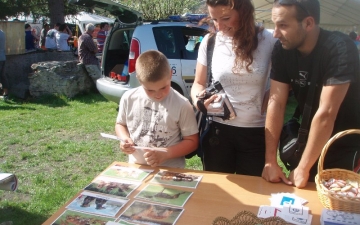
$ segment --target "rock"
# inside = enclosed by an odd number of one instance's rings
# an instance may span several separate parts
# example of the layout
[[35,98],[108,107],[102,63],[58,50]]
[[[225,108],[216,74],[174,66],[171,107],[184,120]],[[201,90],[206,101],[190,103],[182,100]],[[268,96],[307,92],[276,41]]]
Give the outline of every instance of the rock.
[[89,76],[87,72],[83,66],[76,61],[48,61],[46,62],[41,62],[32,64],[31,67],[34,72],[29,75],[30,86],[29,87],[30,94],[35,97],[37,97],[48,94],[54,94],[63,95],[69,98],[71,98],[81,93],[87,93],[94,89],[95,85],[93,81]]
[[26,83],[22,82],[20,83],[15,84],[12,88],[12,93],[11,91],[12,95],[13,95],[19,98],[24,99],[28,97],[29,95],[29,87]]

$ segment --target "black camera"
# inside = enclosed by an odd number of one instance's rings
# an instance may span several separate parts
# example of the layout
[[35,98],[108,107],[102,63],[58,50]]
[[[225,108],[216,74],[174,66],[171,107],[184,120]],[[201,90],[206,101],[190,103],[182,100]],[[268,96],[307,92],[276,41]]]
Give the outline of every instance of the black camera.
[[[198,101],[197,105],[200,111],[205,114],[211,116],[216,116],[221,118],[224,120],[230,120],[235,118],[236,117],[236,113],[225,92],[220,82],[219,81],[215,81],[214,83],[207,88],[205,90],[204,94],[200,96],[196,96],[201,100],[199,101]],[[215,94],[216,94],[222,98],[217,102],[213,102],[209,104],[208,108],[205,107],[204,102],[207,99],[214,95]]]

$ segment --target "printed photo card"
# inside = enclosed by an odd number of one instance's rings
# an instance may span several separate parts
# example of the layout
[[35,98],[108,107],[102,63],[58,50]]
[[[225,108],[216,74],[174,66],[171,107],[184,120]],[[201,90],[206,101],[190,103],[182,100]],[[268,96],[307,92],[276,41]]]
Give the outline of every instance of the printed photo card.
[[125,211],[125,212],[121,214],[118,221],[123,221],[136,224],[157,225],[174,225],[182,213],[184,209],[161,205],[143,202],[138,201],[134,201]]
[[87,214],[80,212],[73,211],[69,210],[65,210],[52,224],[52,225],[56,225],[73,224],[82,224],[101,225],[105,224],[109,221],[113,221],[116,219],[112,218],[109,218],[95,215]]
[[110,177],[103,176],[99,176],[94,180],[86,187],[83,189],[85,190],[106,194],[113,195],[126,198],[136,189],[137,189],[141,182],[136,182],[128,180],[124,180]]
[[193,193],[193,192],[186,191],[177,189],[160,186],[152,185],[147,185],[135,198],[140,200],[144,200],[148,201],[157,202],[157,203],[171,205],[179,207],[183,207],[184,205]]
[[97,194],[85,191],[84,191],[69,204],[66,208],[76,211],[80,211],[93,214],[98,214],[111,217],[115,217],[116,215],[119,211],[128,201],[128,199],[118,198],[102,195]]
[[198,175],[194,175],[185,173],[181,173],[168,171],[159,171],[150,182],[153,183],[170,185],[175,186],[191,188],[196,188],[198,184],[202,178],[202,176]]
[[116,164],[112,166],[104,171],[101,175],[109,176],[117,178],[125,179],[135,181],[143,181],[149,174],[153,172],[153,170],[141,169],[128,167],[122,166],[120,164]]

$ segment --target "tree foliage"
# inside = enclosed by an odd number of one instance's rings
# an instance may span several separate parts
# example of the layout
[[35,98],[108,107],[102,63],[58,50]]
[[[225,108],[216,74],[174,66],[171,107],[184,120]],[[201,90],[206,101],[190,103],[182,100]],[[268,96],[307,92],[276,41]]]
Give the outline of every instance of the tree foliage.
[[167,19],[171,15],[178,15],[189,12],[191,13],[195,13],[201,4],[205,4],[203,0],[124,0],[122,1],[116,1],[122,4],[126,5],[135,10],[142,12],[145,20],[154,20]]
[[[0,0],[0,20],[7,20],[13,17],[17,17],[21,15],[26,16],[32,15],[35,21],[32,22],[40,22],[44,20],[44,18],[51,18],[46,22],[53,24],[57,22],[64,22],[64,17],[67,15],[75,15],[80,11],[87,10],[74,5],[69,5],[67,0]],[[166,19],[170,15],[179,15],[187,12],[194,13],[198,12],[199,8],[205,4],[203,0],[114,0],[135,10],[143,13],[145,20],[153,20]]]
[[82,9],[73,5],[69,5],[66,0],[0,0],[0,20],[7,20],[12,17],[27,16],[32,15],[35,21],[32,22],[40,22],[46,18],[53,18],[56,14],[56,21],[50,21],[53,23],[60,22],[64,22],[64,15],[74,15]]

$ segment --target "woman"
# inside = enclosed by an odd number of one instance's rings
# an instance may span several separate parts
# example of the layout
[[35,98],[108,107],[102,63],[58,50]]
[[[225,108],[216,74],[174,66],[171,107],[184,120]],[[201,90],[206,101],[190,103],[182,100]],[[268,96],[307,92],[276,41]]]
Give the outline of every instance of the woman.
[[49,24],[45,23],[43,26],[43,28],[40,33],[40,40],[39,44],[41,49],[46,50],[45,43],[46,39],[46,35],[49,30],[50,26],[49,28]]
[[[254,13],[254,7],[250,0],[207,0],[206,2],[210,16],[215,26],[216,36],[212,61],[212,79],[221,83],[236,112],[237,118],[230,120],[223,120],[218,117],[214,117],[209,131],[203,142],[204,156],[203,160],[204,170],[257,176],[261,176],[265,160],[265,136],[264,132],[265,116],[262,112],[262,105],[267,103],[265,96],[269,74],[271,54],[275,41],[270,32],[255,24]],[[201,43],[198,55],[195,79],[191,92],[192,99],[195,106],[199,99],[197,96],[201,95],[206,87],[207,71],[206,48],[209,35],[206,35]],[[206,107],[214,100],[219,97],[215,95],[204,101]]]
[[55,34],[56,40],[57,50],[60,51],[70,51],[70,47],[68,44],[68,40],[71,34],[71,32],[67,25],[65,24],[61,24],[59,27],[59,32]]

